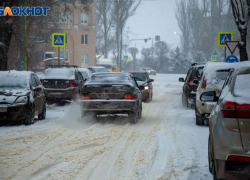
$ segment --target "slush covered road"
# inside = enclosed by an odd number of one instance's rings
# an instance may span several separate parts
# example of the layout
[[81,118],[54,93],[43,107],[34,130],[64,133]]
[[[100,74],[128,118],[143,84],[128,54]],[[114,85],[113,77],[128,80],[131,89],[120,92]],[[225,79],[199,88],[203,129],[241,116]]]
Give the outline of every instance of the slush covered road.
[[130,124],[126,117],[99,117],[99,123],[87,117],[83,119],[80,118],[80,106],[76,103],[64,106],[49,105],[47,112],[47,119],[43,121],[38,121],[34,124],[30,126],[18,125],[0,127],[0,179],[39,179],[48,179],[69,180],[76,179],[105,180],[124,179],[131,180],[136,179],[149,180],[153,179],[194,180],[202,180],[213,179],[208,170],[207,153],[208,127],[199,126],[195,125],[194,110],[184,108],[181,103],[182,83],[178,82],[178,77],[184,77],[184,75],[156,74],[158,75],[150,77],[155,79],[153,101],[149,103],[143,103],[143,114],[137,125]]

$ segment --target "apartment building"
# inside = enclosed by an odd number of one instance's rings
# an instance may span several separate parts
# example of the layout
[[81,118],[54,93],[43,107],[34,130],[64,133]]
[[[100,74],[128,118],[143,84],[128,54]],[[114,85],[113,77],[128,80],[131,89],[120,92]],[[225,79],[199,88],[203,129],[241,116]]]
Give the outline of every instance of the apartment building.
[[56,58],[57,57],[64,58],[71,65],[76,65],[80,67],[84,67],[93,66],[96,64],[96,51],[95,16],[95,3],[90,4],[87,11],[81,3],[80,1],[73,6],[68,5],[66,10],[64,5],[60,6],[58,12],[56,13],[58,17],[51,14],[48,18],[48,27],[50,23],[49,18],[53,16],[53,21],[51,25],[56,23],[58,31],[53,33],[66,33],[66,48],[60,48],[60,54],[58,54],[58,48],[53,48],[51,43],[45,46],[45,52],[54,52]]

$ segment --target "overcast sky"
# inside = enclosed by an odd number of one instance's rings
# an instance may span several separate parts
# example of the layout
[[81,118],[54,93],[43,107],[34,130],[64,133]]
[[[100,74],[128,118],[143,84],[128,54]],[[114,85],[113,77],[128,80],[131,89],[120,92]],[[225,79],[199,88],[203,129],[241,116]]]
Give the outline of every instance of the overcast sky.
[[[180,35],[174,35],[174,32],[180,33],[176,17],[175,16],[175,12],[176,0],[142,0],[141,4],[138,8],[135,15],[130,18],[127,23],[126,28],[130,26],[130,31],[132,31],[134,35],[130,35],[130,39],[138,39],[151,37],[155,37],[155,35],[159,35],[161,38],[161,40],[166,42],[174,48],[180,45]],[[136,47],[140,50],[142,46],[147,47],[151,47],[152,41],[146,43],[143,41],[131,41],[129,46],[135,46],[136,42]]]

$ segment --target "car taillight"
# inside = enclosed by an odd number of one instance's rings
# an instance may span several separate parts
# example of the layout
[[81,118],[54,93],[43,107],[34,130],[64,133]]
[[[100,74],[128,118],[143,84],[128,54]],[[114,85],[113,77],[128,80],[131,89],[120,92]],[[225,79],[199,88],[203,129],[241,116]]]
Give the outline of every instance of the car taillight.
[[227,161],[231,161],[246,162],[250,162],[250,157],[244,156],[240,156],[230,155],[229,157],[228,155]]
[[224,101],[222,104],[221,110],[223,117],[228,118],[234,118],[238,117],[236,115],[235,103],[230,101]]
[[189,84],[189,88],[192,89],[194,88],[193,81],[195,79],[190,79]]
[[43,81],[44,80],[40,79],[41,85],[43,85]]
[[71,79],[69,87],[70,86],[71,87],[75,87],[75,83],[73,79],[72,81]]
[[206,89],[207,81],[205,77],[204,75],[203,80],[201,87],[202,89]]
[[238,118],[250,118],[250,104],[243,104],[235,103],[236,105],[237,114]]
[[87,94],[82,94],[80,95],[81,99],[85,100],[89,100],[90,98],[91,97]]
[[124,99],[135,99],[135,95],[133,94],[125,94]]

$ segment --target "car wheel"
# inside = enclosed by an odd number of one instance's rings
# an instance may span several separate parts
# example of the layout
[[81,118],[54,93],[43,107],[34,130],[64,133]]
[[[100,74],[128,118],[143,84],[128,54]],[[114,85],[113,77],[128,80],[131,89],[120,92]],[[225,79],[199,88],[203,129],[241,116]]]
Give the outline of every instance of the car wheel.
[[141,119],[142,117],[142,103],[140,106],[140,110],[138,114],[138,119]]
[[25,125],[30,125],[34,123],[34,118],[35,112],[34,107],[31,111],[30,115],[29,116],[25,121]]
[[132,112],[130,113],[129,114],[130,123],[132,124],[136,124],[138,121],[138,114],[140,113],[136,112]]
[[182,94],[182,105],[186,108],[188,108],[188,102],[186,101],[185,100],[184,94]]
[[40,120],[44,120],[46,117],[46,103],[44,103],[43,109],[42,113],[38,115],[38,119]]
[[203,125],[203,121],[200,117],[200,114],[198,112],[196,106],[195,108],[195,113],[196,121],[196,125]]
[[210,136],[209,134],[208,145],[208,157],[209,171],[212,175],[213,171],[213,163],[212,158],[213,160],[212,156],[211,152],[212,153],[211,147]]

